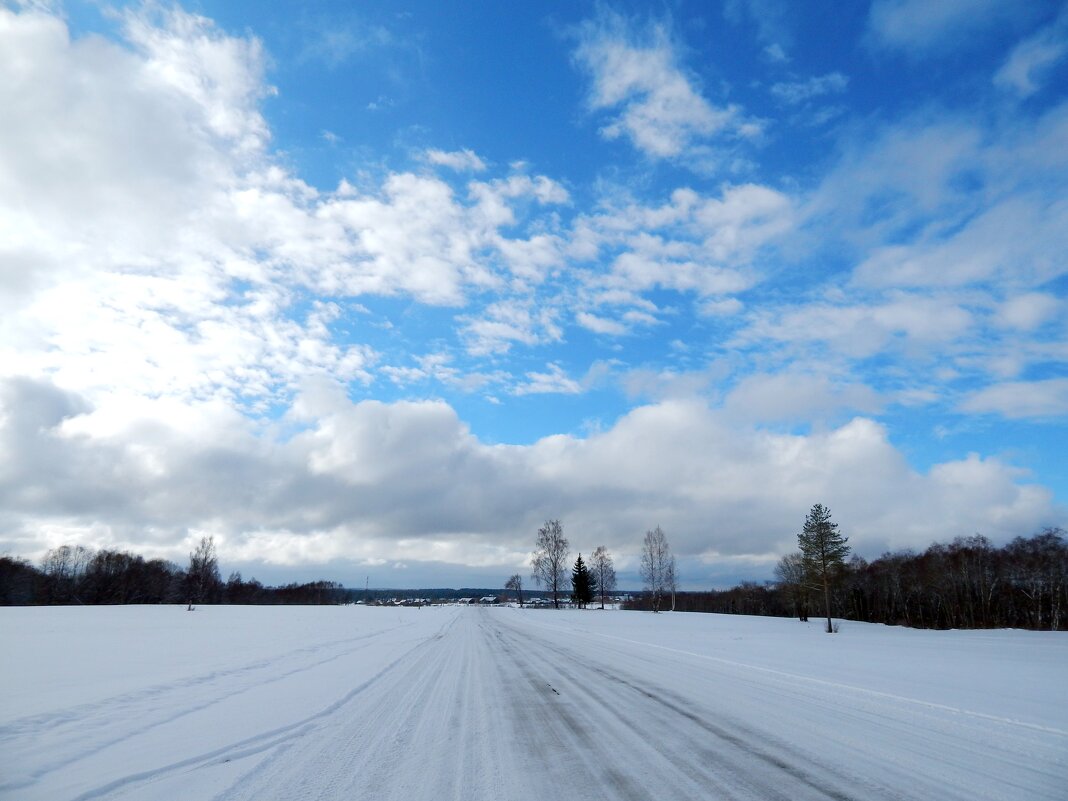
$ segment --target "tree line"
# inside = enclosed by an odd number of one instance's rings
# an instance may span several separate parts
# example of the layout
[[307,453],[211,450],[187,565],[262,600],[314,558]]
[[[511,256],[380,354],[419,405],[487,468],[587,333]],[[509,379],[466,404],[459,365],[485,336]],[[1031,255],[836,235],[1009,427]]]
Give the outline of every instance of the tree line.
[[205,536],[190,554],[188,565],[184,568],[168,560],[150,559],[125,551],[65,545],[49,550],[38,566],[12,556],[0,556],[0,605],[153,604],[184,603],[191,610],[198,604],[332,604],[348,602],[353,594],[337,582],[317,581],[266,587],[254,578],[246,581],[236,570],[224,581],[221,577],[213,538]]
[[[870,562],[850,552],[827,508],[817,503],[810,512],[798,537],[799,550],[778,560],[774,582],[744,582],[726,591],[678,592],[676,563],[660,526],[646,532],[641,549],[640,572],[645,592],[624,607],[660,611],[670,599],[671,610],[798,617],[805,621],[817,608],[826,615],[829,629],[833,618],[926,628],[1017,628],[1063,630],[1068,606],[1068,542],[1062,529],[1051,528],[1029,538],[1019,537],[997,548],[984,536],[960,537],[947,544],[934,543],[920,554],[909,550],[888,552]],[[328,580],[268,587],[235,571],[223,582],[212,537],[206,537],[193,549],[187,567],[122,551],[65,545],[50,550],[37,566],[12,556],[0,556],[0,605],[186,603],[190,609],[201,603],[264,604],[331,604],[355,601],[365,593]],[[583,607],[599,599],[602,607],[616,589],[616,577],[612,555],[600,545],[586,562],[581,555],[570,563],[570,546],[559,520],[550,520],[539,530],[531,563],[532,579],[545,586],[555,607],[566,597]],[[523,602],[523,576],[514,574],[505,585]]]
[[[829,618],[937,629],[1016,628],[1042,630],[1064,630],[1068,605],[1068,542],[1062,529],[1051,528],[1030,537],[1018,537],[998,548],[983,536],[958,537],[948,543],[934,543],[921,553],[910,550],[890,551],[871,561],[844,551],[824,564],[815,552],[806,558],[804,549],[780,558],[774,583],[744,582],[728,590],[678,593],[676,609],[685,611],[798,617],[802,621],[819,608]],[[629,602],[627,608],[653,609],[653,600],[648,593]],[[826,517],[829,523],[829,510],[819,507]],[[811,511],[805,527],[813,523]]]
[[[797,536],[798,550],[781,558],[775,568],[775,582],[744,582],[726,591],[677,592],[678,571],[665,534],[659,526],[645,533],[640,555],[640,574],[645,592],[625,602],[624,608],[660,611],[670,596],[672,610],[797,617],[803,621],[819,609],[829,634],[837,630],[833,618],[924,628],[1019,628],[1063,631],[1068,615],[1068,541],[1060,528],[1049,528],[1031,537],[1019,537],[997,548],[985,536],[958,537],[948,544],[934,543],[920,554],[910,550],[888,552],[870,562],[852,552],[828,508],[817,502],[811,507]],[[556,608],[566,588],[569,543],[558,520],[550,520],[539,530],[531,559],[532,577],[547,588]],[[582,608],[600,588],[615,589],[615,575],[611,557],[603,546],[597,549],[588,570],[580,553],[571,571],[571,600]],[[516,573],[506,587],[521,594],[522,578]],[[608,566],[608,582],[598,583],[598,566]]]

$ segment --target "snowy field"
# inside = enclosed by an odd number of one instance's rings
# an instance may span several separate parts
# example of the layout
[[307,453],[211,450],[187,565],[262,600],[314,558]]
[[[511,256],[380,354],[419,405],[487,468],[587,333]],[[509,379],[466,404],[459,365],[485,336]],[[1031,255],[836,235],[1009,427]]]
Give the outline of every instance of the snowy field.
[[302,799],[677,799],[1067,799],[1068,790],[1068,634],[1017,631],[927,632],[846,622],[837,636],[823,635],[820,622],[692,614],[461,608],[259,607],[87,607],[0,609],[0,799],[83,799],[233,800]]

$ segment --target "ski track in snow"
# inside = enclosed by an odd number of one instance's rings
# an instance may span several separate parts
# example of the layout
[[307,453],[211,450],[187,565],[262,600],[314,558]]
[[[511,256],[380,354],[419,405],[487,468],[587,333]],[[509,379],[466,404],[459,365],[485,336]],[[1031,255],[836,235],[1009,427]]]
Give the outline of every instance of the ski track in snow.
[[[396,626],[333,639],[248,662],[45,714],[29,715],[0,724],[0,799],[37,799],[213,799],[217,801],[285,801],[573,798],[594,799],[828,799],[1063,800],[1068,797],[1068,734],[1062,729],[898,695],[594,630],[587,625],[624,620],[623,632],[641,635],[638,613],[582,613],[453,607],[408,613]],[[314,709],[297,704],[257,717],[256,710],[317,689]],[[683,624],[698,633],[711,616],[691,615]],[[361,621],[386,610],[365,610]]]

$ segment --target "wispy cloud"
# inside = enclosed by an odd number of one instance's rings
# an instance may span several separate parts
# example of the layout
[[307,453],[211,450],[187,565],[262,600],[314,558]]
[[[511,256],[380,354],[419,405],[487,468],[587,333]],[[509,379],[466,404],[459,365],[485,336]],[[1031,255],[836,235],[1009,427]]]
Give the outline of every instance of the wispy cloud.
[[997,86],[1013,91],[1022,97],[1028,97],[1039,91],[1049,72],[1068,55],[1068,7],[1065,7],[1053,22],[1015,46],[1002,66],[994,76],[994,82]]
[[1020,11],[1013,3],[1005,3],[1000,0],[940,0],[936,3],[925,0],[875,0],[870,9],[868,21],[869,41],[877,47],[899,50],[915,56],[922,56],[941,53],[966,44],[970,36],[996,26]]
[[802,80],[787,82],[780,82],[773,84],[770,90],[773,96],[789,104],[796,105],[821,96],[833,94],[839,94],[845,91],[849,82],[848,77],[839,72],[833,72],[820,76],[815,76]]
[[460,335],[472,355],[505,354],[517,343],[528,345],[558,341],[562,338],[563,333],[558,323],[559,312],[555,307],[548,305],[537,306],[532,298],[495,301],[489,305],[478,315],[465,315],[457,318],[461,326]]
[[976,413],[995,413],[1013,419],[1036,418],[1061,418],[1068,414],[1068,378],[1056,378],[1044,380],[1009,382],[992,385],[984,388],[966,398],[961,405],[963,411]]
[[481,172],[485,170],[486,166],[482,159],[472,151],[468,149],[457,151],[445,151],[437,149],[430,149],[425,152],[428,163],[447,167],[457,171],[466,171]]
[[592,83],[588,102],[593,111],[607,111],[617,113],[600,131],[607,139],[628,138],[634,146],[650,157],[659,159],[679,157],[691,152],[699,145],[715,138],[731,139],[752,137],[760,134],[760,123],[746,117],[738,106],[731,104],[716,106],[705,97],[696,78],[683,69],[679,53],[665,22],[638,26],[616,14],[606,13],[579,28],[579,42],[574,59],[590,76]]
[[736,25],[748,22],[755,26],[758,40],[766,45],[764,51],[772,61],[783,62],[788,60],[786,49],[792,44],[793,36],[787,19],[793,4],[780,0],[727,0],[724,5],[724,15],[728,21]]
[[1040,292],[1028,292],[1012,296],[1001,303],[996,312],[996,323],[1002,326],[1025,331],[1032,331],[1062,314],[1065,303],[1054,296]]
[[576,316],[576,322],[581,326],[595,333],[616,336],[625,334],[629,330],[627,326],[620,322],[586,312],[579,312]]
[[745,377],[731,390],[724,403],[724,409],[731,417],[752,423],[818,421],[825,421],[844,414],[873,414],[881,410],[883,402],[875,391],[865,385],[848,381],[835,381],[825,375],[812,374],[794,370],[777,374],[756,374]]
[[765,56],[770,62],[780,64],[787,63],[791,60],[782,46],[778,43],[774,43],[764,47],[763,52]]
[[525,373],[526,381],[514,387],[513,394],[517,395],[544,394],[578,394],[583,391],[580,383],[569,376],[558,363],[549,363],[545,372],[533,371]]
[[947,345],[967,335],[974,322],[970,312],[952,299],[929,298],[919,292],[872,304],[856,303],[829,304],[822,302],[790,304],[775,312],[768,308],[750,314],[748,326],[738,333],[738,345],[749,345],[762,342],[805,343],[823,343],[833,351],[860,360],[880,353],[885,358],[896,351],[913,348],[918,345],[937,346],[940,354],[945,354]]
[[331,69],[337,69],[358,55],[383,48],[397,46],[397,38],[385,26],[368,24],[350,15],[344,18],[333,18],[321,17],[306,21],[297,28],[302,33],[303,43],[299,51],[298,60],[306,62],[313,61],[319,62]]
[[780,192],[757,184],[725,185],[718,194],[702,195],[690,189],[675,190],[669,201],[656,207],[626,202],[606,208],[600,215],[579,219],[576,230],[589,232],[597,253],[610,258],[610,269],[589,279],[590,286],[638,295],[652,288],[667,288],[704,297],[735,293],[751,287],[760,278],[747,268],[757,255],[792,227],[794,210],[791,198]]

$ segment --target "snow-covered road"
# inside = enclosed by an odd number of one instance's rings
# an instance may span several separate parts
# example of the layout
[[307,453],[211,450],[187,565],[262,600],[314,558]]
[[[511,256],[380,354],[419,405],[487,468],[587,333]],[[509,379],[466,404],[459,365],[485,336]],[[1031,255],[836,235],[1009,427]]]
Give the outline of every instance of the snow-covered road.
[[[418,610],[206,608],[191,616],[164,618],[161,611],[24,610],[0,619],[0,633],[21,643],[39,669],[8,654],[0,662],[6,692],[0,710],[0,797],[14,799],[404,799],[821,799],[1068,799],[1068,730],[1064,682],[1068,637],[1024,632],[919,632],[855,624],[834,638],[792,621],[717,616],[450,607]],[[62,634],[100,627],[80,671],[75,660],[55,665]],[[142,645],[119,659],[113,649],[138,634]],[[153,616],[178,628],[162,633],[148,624]],[[46,632],[25,633],[35,612]],[[111,660],[98,655],[111,644]],[[80,627],[63,617],[82,616]]]

